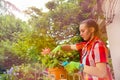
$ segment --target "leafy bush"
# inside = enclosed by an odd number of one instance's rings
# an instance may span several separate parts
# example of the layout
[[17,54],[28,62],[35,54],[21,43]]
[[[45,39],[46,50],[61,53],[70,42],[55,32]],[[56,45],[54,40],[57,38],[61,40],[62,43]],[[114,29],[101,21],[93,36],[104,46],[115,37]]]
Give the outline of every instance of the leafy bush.
[[61,66],[62,62],[67,61],[79,61],[80,60],[79,55],[79,53],[75,51],[69,52],[63,51],[61,50],[56,54],[51,53],[50,48],[47,48],[43,49],[43,50],[40,55],[39,58],[39,59],[43,66],[47,67],[45,68],[50,68],[57,67]]
[[10,68],[12,69],[7,70],[7,73],[5,74],[4,75],[2,78],[7,78],[3,80],[48,80],[46,76],[48,75],[44,75],[43,71],[44,72],[45,71],[44,67],[42,67],[39,63],[35,63],[33,64],[25,64],[18,66],[14,66]]

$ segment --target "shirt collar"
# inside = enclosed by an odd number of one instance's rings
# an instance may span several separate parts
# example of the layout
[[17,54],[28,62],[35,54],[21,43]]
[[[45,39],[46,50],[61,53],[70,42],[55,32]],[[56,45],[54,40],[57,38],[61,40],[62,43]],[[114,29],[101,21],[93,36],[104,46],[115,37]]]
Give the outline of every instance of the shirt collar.
[[86,42],[86,47],[87,45],[91,45],[99,38],[96,36],[94,36],[93,39],[89,40],[91,41]]

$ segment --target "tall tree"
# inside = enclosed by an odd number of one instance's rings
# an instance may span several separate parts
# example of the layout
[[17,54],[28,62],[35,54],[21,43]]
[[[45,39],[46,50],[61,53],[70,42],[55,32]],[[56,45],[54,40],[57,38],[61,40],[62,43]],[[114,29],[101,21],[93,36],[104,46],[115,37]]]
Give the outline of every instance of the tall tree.
[[86,1],[82,0],[55,0],[48,2],[46,5],[46,6],[50,11],[49,10],[50,19],[52,24],[51,25],[52,29],[51,34],[55,36],[57,40],[69,39],[70,38],[76,35],[77,33],[78,35],[78,30],[77,32],[80,23],[81,21],[87,18],[94,18],[93,14],[90,12],[92,11],[94,6],[95,6],[96,2],[95,0],[84,0]]
[[20,33],[24,32],[25,29],[26,33],[29,28],[27,28],[27,24],[19,19],[17,19],[13,16],[7,15],[2,16],[4,15],[0,15],[0,54],[1,58],[0,59],[1,65],[5,68],[9,68],[14,64],[20,64],[17,62],[21,62],[20,58],[14,54],[14,51],[12,49],[12,44],[16,42],[17,42],[18,39],[20,35]]
[[46,6],[49,10],[50,11],[43,13],[40,9],[34,8],[33,7],[28,9],[26,12],[30,14],[28,15],[31,15],[31,19],[29,21],[30,24],[36,28],[36,30],[40,32],[44,31],[44,33],[48,34],[55,38],[55,40],[59,42],[59,40],[62,41],[60,40],[68,39],[76,35],[77,34],[79,34],[78,28],[81,21],[87,18],[93,18],[97,20],[99,17],[100,16],[96,14],[99,13],[96,8],[97,0],[53,0],[49,2],[46,5]]
[[7,40],[7,39],[11,41],[15,41],[15,38],[14,38],[17,34],[18,36],[18,33],[22,32],[22,30],[23,32],[26,25],[26,23],[21,21],[20,19],[16,19],[14,16],[6,15],[4,16],[0,15],[0,41],[3,40]]
[[5,15],[5,14],[14,15],[14,11],[20,12],[20,10],[13,4],[8,1],[2,0],[0,0],[0,12],[1,10],[0,14]]

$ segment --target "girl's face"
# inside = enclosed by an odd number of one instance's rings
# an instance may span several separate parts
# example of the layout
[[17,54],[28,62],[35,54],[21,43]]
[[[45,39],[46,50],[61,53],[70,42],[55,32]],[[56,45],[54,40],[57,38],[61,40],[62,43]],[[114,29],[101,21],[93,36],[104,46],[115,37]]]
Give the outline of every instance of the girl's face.
[[81,24],[79,28],[80,34],[81,37],[86,41],[88,41],[92,39],[94,35],[93,34],[94,30],[91,26],[89,29],[86,25],[87,24]]

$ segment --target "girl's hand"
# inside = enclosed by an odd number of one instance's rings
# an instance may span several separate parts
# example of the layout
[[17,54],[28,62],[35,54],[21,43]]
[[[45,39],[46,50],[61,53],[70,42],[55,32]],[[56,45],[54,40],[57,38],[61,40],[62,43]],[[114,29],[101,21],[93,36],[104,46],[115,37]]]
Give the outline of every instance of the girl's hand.
[[81,62],[76,62],[72,61],[66,65],[65,68],[66,69],[68,73],[74,73],[76,71],[82,71],[83,69],[83,64],[79,63]]
[[50,52],[52,53],[56,53],[60,51],[61,49],[61,45],[59,45]]

